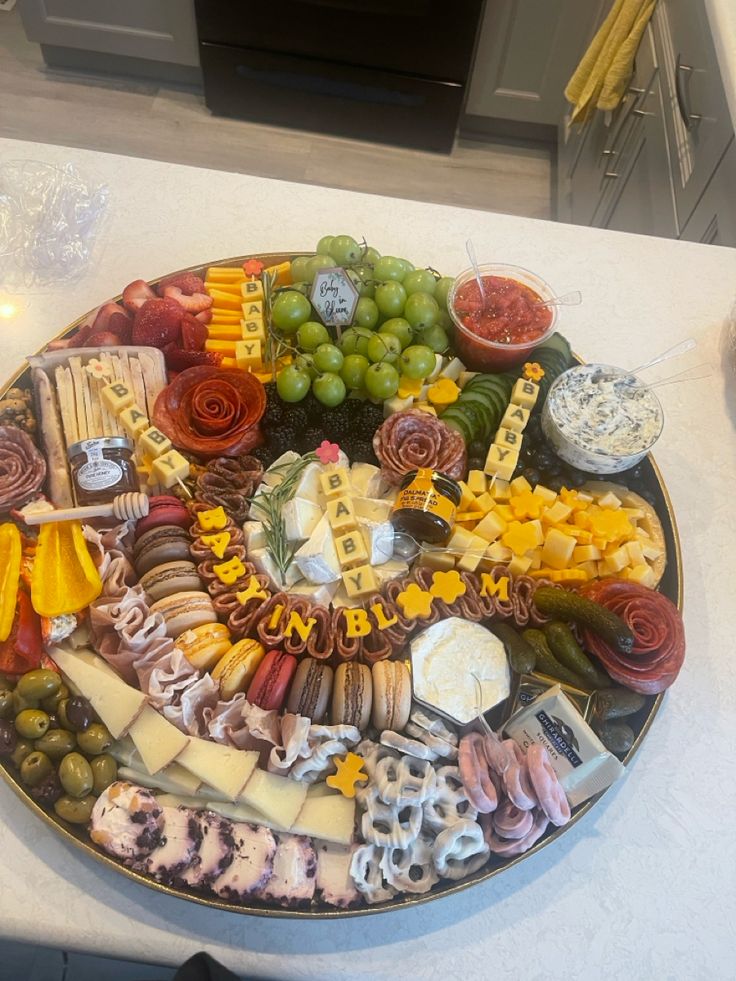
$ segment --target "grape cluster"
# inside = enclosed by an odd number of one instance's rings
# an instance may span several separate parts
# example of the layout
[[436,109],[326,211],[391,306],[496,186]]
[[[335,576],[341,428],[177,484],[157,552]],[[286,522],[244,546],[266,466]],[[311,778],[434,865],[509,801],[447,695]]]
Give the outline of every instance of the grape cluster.
[[347,454],[352,462],[377,463],[372,444],[373,435],[383,421],[382,405],[365,400],[350,398],[329,412],[310,392],[299,404],[283,402],[274,384],[266,384],[267,404],[261,424],[265,439],[265,444],[254,452],[266,467],[287,450],[303,453],[315,450],[325,439],[338,444]]

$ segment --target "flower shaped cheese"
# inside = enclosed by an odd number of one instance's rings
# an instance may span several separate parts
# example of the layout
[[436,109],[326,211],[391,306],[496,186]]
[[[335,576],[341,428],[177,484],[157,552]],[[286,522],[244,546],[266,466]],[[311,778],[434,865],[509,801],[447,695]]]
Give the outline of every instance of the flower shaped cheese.
[[516,518],[521,519],[535,519],[540,517],[544,501],[540,496],[534,494],[530,491],[525,491],[510,498],[509,504]]
[[264,264],[260,260],[254,259],[248,259],[243,265],[243,269],[246,276],[251,278],[260,276],[264,268]]
[[522,374],[525,379],[531,381],[538,383],[545,375],[545,371],[539,363],[533,362],[528,362],[524,364]]
[[627,515],[623,511],[606,508],[590,514],[590,528],[595,537],[600,537],[611,543],[618,542],[633,536],[633,527]]
[[430,616],[433,602],[433,596],[428,592],[422,589],[415,583],[410,583],[405,590],[398,594],[396,601],[405,617],[409,619],[425,618]]
[[430,386],[427,392],[427,399],[434,405],[438,407],[445,407],[457,401],[461,391],[455,382],[448,378],[441,378]]
[[509,524],[507,531],[502,535],[502,542],[506,547],[511,548],[515,555],[523,556],[532,549],[541,544],[543,540],[543,534],[539,522],[535,521],[522,522],[514,521]]
[[333,443],[324,439],[315,452],[321,463],[325,465],[331,463],[337,463],[339,460],[340,448],[337,443]]
[[85,366],[85,371],[93,378],[100,380],[110,380],[112,377],[112,369],[97,358],[91,358]]
[[466,593],[466,586],[459,573],[455,570],[449,571],[436,571],[433,575],[432,580],[432,584],[429,591],[431,595],[441,600],[449,605],[453,603],[460,597]]
[[333,757],[333,761],[337,769],[337,773],[326,778],[326,784],[334,789],[339,790],[342,795],[348,798],[354,798],[356,793],[355,784],[367,782],[368,774],[363,771],[364,760],[359,756],[349,751],[345,758]]

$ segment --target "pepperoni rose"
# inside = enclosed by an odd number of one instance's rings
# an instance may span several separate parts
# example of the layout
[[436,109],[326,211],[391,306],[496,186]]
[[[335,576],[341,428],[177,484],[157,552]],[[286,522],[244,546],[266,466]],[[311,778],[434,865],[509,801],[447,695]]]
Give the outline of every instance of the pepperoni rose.
[[266,400],[265,391],[260,381],[249,373],[210,366],[198,366],[183,371],[159,395],[154,406],[153,419],[156,426],[170,438],[175,446],[207,459],[220,456],[236,456],[246,453],[260,444],[262,439],[259,422],[265,410]]
[[392,483],[400,483],[404,476],[412,470],[424,468],[433,469],[458,480],[464,476],[467,468],[466,449],[463,437],[436,417],[421,410],[410,409],[392,414],[375,433],[373,440],[374,451],[380,462],[383,476]]
[[633,690],[643,694],[659,694],[674,682],[684,661],[685,643],[683,622],[677,607],[664,595],[641,585],[623,580],[606,579],[589,583],[580,590],[584,595],[620,616],[634,634],[634,644],[630,654],[623,654],[613,649],[589,628],[583,631],[584,642],[588,650],[598,658],[613,679]]
[[45,479],[47,470],[45,460],[27,433],[13,426],[0,426],[0,512],[5,512],[20,507],[29,501],[40,489]]

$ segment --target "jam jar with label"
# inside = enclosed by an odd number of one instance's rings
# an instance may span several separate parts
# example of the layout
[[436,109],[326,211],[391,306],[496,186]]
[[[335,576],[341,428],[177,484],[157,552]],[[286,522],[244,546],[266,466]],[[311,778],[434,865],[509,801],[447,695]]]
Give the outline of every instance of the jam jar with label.
[[134,444],[129,438],[117,437],[90,438],[75,443],[68,447],[68,452],[76,500],[79,506],[107,503],[123,492],[139,492],[139,482],[133,458]]
[[417,541],[432,544],[444,544],[451,534],[462,492],[458,483],[448,476],[428,468],[422,468],[409,472],[403,479],[390,519],[395,530],[408,533]]

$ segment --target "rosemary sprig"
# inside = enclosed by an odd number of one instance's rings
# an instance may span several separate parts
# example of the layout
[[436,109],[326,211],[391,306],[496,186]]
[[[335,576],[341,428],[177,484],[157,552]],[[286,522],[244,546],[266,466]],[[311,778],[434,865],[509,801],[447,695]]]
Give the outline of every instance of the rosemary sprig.
[[310,452],[302,456],[297,460],[270,468],[269,473],[283,474],[281,482],[267,493],[261,492],[251,499],[251,509],[260,512],[259,519],[263,522],[266,544],[283,579],[292,561],[296,548],[287,541],[286,536],[285,524],[282,514],[283,506],[293,498],[300,476],[309,464],[318,460],[315,453]]

